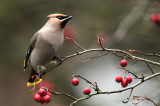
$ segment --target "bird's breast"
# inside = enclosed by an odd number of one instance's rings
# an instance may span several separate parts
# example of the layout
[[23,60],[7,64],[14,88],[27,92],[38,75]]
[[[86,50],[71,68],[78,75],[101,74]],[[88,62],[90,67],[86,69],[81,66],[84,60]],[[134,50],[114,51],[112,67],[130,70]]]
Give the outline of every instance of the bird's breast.
[[50,31],[45,31],[42,35],[42,39],[47,43],[50,45],[51,45],[51,47],[57,51],[62,44],[63,44],[64,38],[63,31],[62,30],[58,31],[60,30],[55,31],[49,30]]
[[56,56],[56,54],[59,48],[63,43],[64,39],[63,32],[58,32],[60,31],[55,32],[51,31],[45,31],[41,32],[41,35],[39,36],[38,37],[34,50],[32,51],[31,58],[30,58],[32,66],[36,69],[36,67],[40,65],[44,65],[48,63],[50,61],[51,61],[54,56]]

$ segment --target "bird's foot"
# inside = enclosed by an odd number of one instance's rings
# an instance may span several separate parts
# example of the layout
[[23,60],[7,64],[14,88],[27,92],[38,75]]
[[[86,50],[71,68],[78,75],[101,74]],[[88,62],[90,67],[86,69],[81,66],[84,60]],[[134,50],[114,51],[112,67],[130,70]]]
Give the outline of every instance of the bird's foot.
[[38,70],[39,70],[41,75],[45,75],[46,71],[47,72],[45,67],[43,66],[38,66]]

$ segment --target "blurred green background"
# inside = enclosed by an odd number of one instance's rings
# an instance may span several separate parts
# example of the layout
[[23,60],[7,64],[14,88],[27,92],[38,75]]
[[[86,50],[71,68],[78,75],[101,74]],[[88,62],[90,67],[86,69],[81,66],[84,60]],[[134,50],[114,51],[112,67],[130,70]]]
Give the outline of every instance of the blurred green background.
[[[150,14],[159,13],[159,3],[153,0],[94,0],[77,0],[79,1],[71,0],[1,0],[0,3],[0,74],[0,106],[38,106],[41,104],[34,102],[32,93],[26,85],[30,72],[28,69],[25,73],[23,70],[23,62],[29,42],[34,33],[42,27],[48,19],[46,16],[53,13],[61,13],[73,16],[73,19],[68,24],[72,33],[71,33],[78,43],[87,49],[92,48],[97,48],[96,38],[96,34],[101,33],[104,40],[104,47],[110,48],[129,49],[134,49],[146,52],[160,51],[160,28],[152,22],[150,20]],[[123,72],[111,71],[116,70],[115,67],[119,65],[120,58],[110,55],[84,63],[80,62],[90,57],[95,56],[101,53],[90,53],[70,59],[65,62],[61,66],[46,74],[44,80],[54,84],[55,89],[60,89],[77,97],[85,96],[82,93],[83,88],[89,86],[83,80],[79,87],[73,87],[70,83],[72,77],[72,73],[80,74],[94,82],[94,81],[98,81],[104,90],[111,90],[116,89],[121,86],[114,84],[114,77]],[[126,106],[120,101],[127,99],[129,91],[123,98],[116,99],[117,95],[112,95],[112,100],[109,99],[111,95],[103,96],[105,95],[98,96],[77,104],[77,106],[117,106],[115,105]],[[149,97],[150,97],[158,103],[160,94],[159,88],[160,86],[158,83],[159,79],[157,78],[154,83],[150,82],[135,91],[136,95],[140,95],[139,91],[145,87],[151,88],[147,93]],[[59,51],[58,56],[62,57],[81,50],[73,44],[66,41],[65,40],[63,48]],[[49,106],[68,106],[72,101],[71,99],[61,96],[57,96],[53,95],[51,103],[47,104]],[[138,73],[145,71],[146,75],[151,74],[145,64],[141,63],[137,63],[137,65],[131,66],[128,68]],[[152,104],[145,102],[139,106],[151,106]],[[152,91],[157,91],[155,95],[150,95]],[[154,66],[150,66],[156,71],[158,68]],[[155,84],[154,89],[148,85]],[[156,58],[148,58],[159,61],[160,59]],[[131,106],[131,102],[126,105]],[[143,97],[146,93],[144,91]],[[121,96],[123,94],[116,94]]]

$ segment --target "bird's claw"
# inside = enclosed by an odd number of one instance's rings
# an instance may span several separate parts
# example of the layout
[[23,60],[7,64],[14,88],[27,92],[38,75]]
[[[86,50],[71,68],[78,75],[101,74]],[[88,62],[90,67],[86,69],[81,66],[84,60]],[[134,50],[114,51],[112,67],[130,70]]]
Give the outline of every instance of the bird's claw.
[[41,75],[45,75],[46,71],[47,72],[45,67],[43,66],[39,66],[38,68],[40,72]]

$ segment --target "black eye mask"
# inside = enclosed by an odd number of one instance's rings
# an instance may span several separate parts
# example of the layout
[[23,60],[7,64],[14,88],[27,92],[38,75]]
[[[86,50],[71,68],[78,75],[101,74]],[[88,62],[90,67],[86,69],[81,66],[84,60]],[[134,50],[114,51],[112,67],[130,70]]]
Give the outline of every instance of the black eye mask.
[[55,18],[59,18],[57,19],[61,20],[65,18],[67,17],[63,16],[58,16]]
[[62,29],[63,29],[69,20],[72,19],[72,16],[58,16],[55,18],[59,18],[57,19],[62,20],[61,24],[60,25]]

